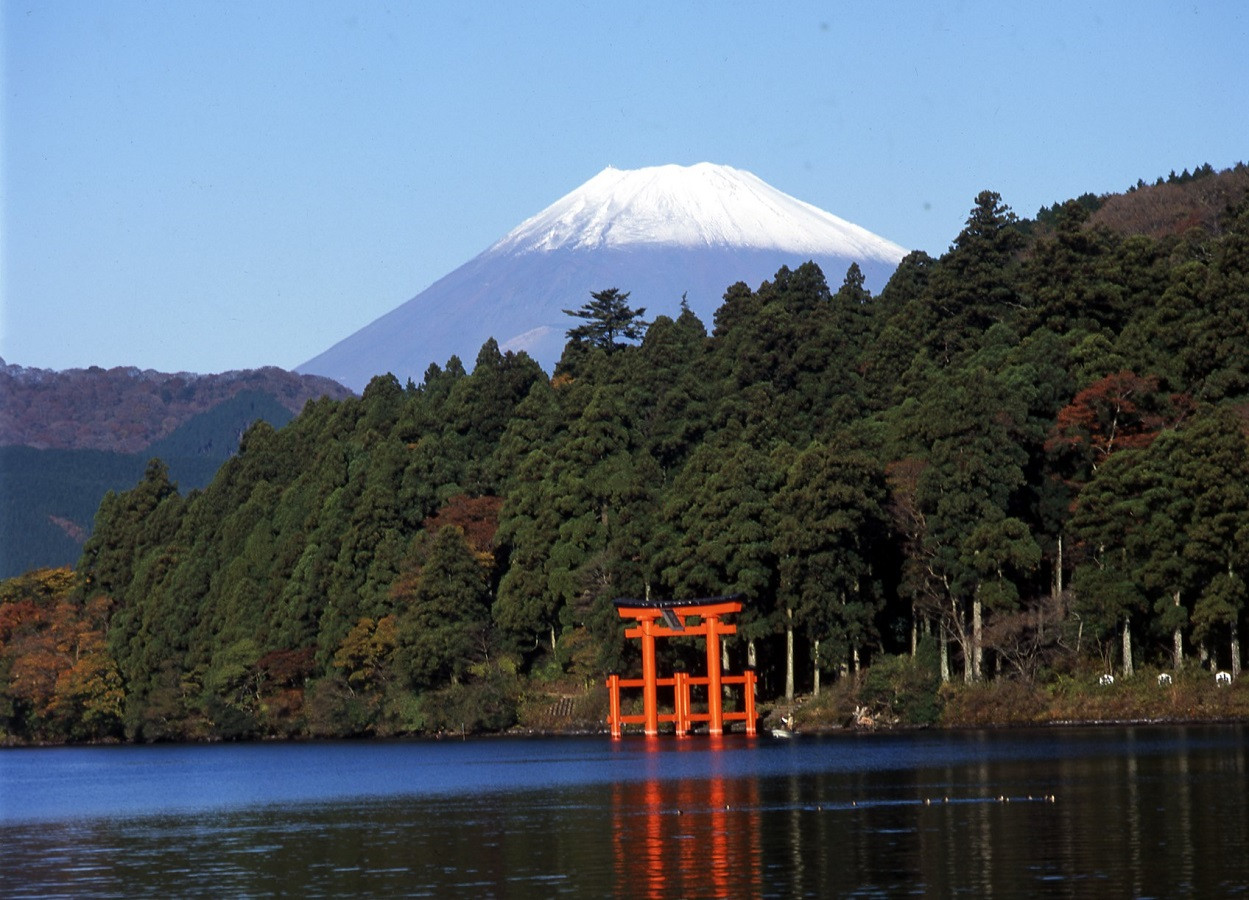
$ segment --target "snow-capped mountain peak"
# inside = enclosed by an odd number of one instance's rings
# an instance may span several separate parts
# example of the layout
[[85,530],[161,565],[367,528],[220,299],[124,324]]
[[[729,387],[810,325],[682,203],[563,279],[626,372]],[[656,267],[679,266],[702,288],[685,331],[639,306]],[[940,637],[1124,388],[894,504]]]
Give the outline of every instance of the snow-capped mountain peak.
[[690,166],[666,165],[627,171],[610,167],[521,224],[489,249],[492,254],[571,249],[623,248],[657,244],[684,247],[744,247],[779,250],[812,256],[835,255],[896,264],[906,250],[860,227],[773,188],[749,172],[706,162]]
[[615,287],[630,294],[630,304],[647,309],[648,316],[679,315],[682,298],[704,323],[711,324],[727,287],[741,280],[751,286],[773,277],[781,266],[797,267],[810,259],[818,264],[832,287],[838,286],[851,263],[859,265],[869,290],[880,290],[906,252],[902,247],[771,187],[749,172],[703,162],[692,166],[668,165],[631,170],[608,168],[514,229],[495,244],[407,301],[302,365],[297,371],[328,376],[361,391],[372,376],[388,372],[419,382],[430,363],[443,363],[453,355],[470,365],[487,339],[493,337],[502,351],[524,351],[550,370],[561,355],[570,323],[564,310],[580,307],[594,291]]

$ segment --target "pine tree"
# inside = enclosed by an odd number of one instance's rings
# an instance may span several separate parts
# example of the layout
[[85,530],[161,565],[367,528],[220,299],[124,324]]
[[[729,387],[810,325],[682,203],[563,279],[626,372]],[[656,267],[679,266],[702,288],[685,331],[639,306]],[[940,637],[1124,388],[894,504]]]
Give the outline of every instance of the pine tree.
[[562,310],[568,315],[586,320],[586,324],[574,327],[566,333],[573,342],[581,342],[610,353],[627,346],[623,341],[639,341],[644,336],[647,325],[641,318],[645,313],[645,308],[632,309],[628,305],[629,292],[622,292],[614,287],[601,291],[591,293],[592,300],[576,310]]

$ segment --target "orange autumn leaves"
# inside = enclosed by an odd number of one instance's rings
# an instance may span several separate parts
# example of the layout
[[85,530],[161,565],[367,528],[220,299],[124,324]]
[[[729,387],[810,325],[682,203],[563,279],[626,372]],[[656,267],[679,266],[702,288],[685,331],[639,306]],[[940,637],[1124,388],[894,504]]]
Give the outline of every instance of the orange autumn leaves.
[[105,638],[111,601],[103,595],[83,602],[74,597],[75,577],[70,569],[42,569],[0,584],[0,681],[3,685],[0,725],[7,733],[15,725],[27,734],[42,740],[101,739],[120,734],[123,694],[120,675]]

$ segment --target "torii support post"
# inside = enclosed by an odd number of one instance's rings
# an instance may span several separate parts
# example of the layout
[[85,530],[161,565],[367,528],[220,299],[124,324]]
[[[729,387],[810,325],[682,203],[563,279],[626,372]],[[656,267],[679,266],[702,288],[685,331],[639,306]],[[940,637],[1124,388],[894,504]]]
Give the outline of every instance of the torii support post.
[[[658,732],[657,694],[657,674],[656,667],[653,618],[640,620],[640,628],[636,630],[641,638],[642,648],[643,690],[645,722],[644,726],[645,734],[655,736]],[[635,630],[630,630],[627,634]]]
[[[707,615],[703,621],[705,625],[708,687],[708,709],[709,733],[715,735],[723,734],[721,669],[720,665],[719,624],[719,617],[715,615]],[[733,633],[737,629],[733,625]]]
[[[720,663],[720,636],[736,634],[736,626],[724,623],[721,618],[741,611],[741,600],[723,597],[688,601],[651,601],[620,599],[614,602],[622,619],[637,621],[637,627],[626,629],[626,637],[641,639],[643,678],[622,680],[617,674],[609,676],[609,725],[613,737],[621,737],[625,724],[642,724],[645,735],[658,735],[660,721],[673,722],[677,736],[685,735],[694,721],[706,721],[709,734],[723,734],[725,720],[744,720],[748,736],[756,733],[754,709],[754,673],[748,670],[743,676],[727,677],[722,675]],[[656,664],[654,639],[662,637],[694,637],[702,635],[706,642],[707,675],[701,678],[678,672],[671,678],[659,678]],[[641,687],[643,694],[643,715],[622,715],[619,692],[622,687]],[[745,695],[743,711],[725,714],[723,710],[723,689],[725,685],[742,685]],[[707,686],[707,712],[694,714],[690,708],[690,685]],[[658,708],[658,688],[673,687],[673,713],[661,715]],[[697,617],[699,625],[691,625],[689,619]]]

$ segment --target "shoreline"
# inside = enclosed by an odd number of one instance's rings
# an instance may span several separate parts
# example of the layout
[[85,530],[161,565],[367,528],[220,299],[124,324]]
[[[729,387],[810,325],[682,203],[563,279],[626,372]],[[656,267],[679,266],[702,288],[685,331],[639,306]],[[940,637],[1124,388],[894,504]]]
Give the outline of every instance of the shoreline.
[[[817,695],[796,695],[791,703],[782,698],[762,701],[757,706],[759,735],[767,737],[782,717],[793,716],[794,731],[807,734],[847,734],[919,730],[1001,730],[1035,728],[1209,725],[1249,723],[1249,678],[1241,677],[1230,685],[1219,685],[1204,672],[1190,671],[1175,675],[1171,683],[1158,684],[1159,671],[1147,670],[1107,686],[1088,674],[1060,676],[1040,684],[1008,681],[891,684],[886,691],[868,669],[864,677],[838,680]],[[551,684],[516,704],[516,722],[504,729],[342,734],[306,734],[297,723],[283,734],[254,732],[230,738],[206,735],[155,741],[135,741],[116,735],[94,740],[22,741],[9,734],[0,735],[0,749],[266,742],[433,740],[518,736],[546,737],[608,735],[606,696],[601,684]]]
[[[435,742],[508,738],[611,737],[605,724],[601,727],[541,728],[518,726],[502,731],[430,734],[315,736],[258,736],[236,739],[217,739],[150,741],[107,740],[23,743],[0,741],[0,751],[32,749],[128,747],[264,743],[274,744]],[[1020,731],[1030,729],[1145,727],[1218,726],[1249,725],[1249,716],[1161,717],[1060,719],[990,723],[879,723],[868,726],[812,722],[793,729],[796,736],[815,736],[881,734],[927,731],[942,732],[978,731]],[[757,738],[770,739],[768,717],[761,716]],[[708,737],[706,731],[690,731],[689,737]],[[726,735],[744,736],[744,730],[732,729]],[[674,739],[676,735],[665,731],[658,738]],[[626,738],[643,737],[639,732],[626,732]]]

